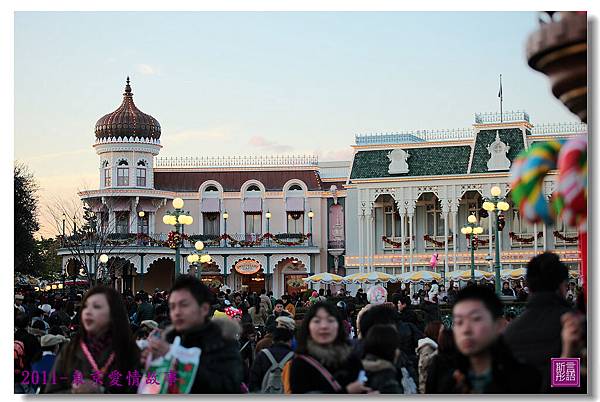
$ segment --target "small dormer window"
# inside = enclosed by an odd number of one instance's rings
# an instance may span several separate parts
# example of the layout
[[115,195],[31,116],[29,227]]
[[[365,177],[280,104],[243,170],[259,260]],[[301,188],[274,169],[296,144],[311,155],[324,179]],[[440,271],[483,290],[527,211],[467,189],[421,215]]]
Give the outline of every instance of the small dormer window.
[[129,173],[128,162],[125,160],[121,160],[118,162],[117,169],[117,186],[129,186]]

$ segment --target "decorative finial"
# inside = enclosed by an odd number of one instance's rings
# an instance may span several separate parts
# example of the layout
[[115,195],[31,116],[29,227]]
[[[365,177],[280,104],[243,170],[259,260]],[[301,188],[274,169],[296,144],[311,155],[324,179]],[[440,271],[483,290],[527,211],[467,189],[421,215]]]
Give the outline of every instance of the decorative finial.
[[127,96],[131,96],[132,94],[130,83],[130,79],[128,75],[127,77],[126,82],[125,92],[124,95]]

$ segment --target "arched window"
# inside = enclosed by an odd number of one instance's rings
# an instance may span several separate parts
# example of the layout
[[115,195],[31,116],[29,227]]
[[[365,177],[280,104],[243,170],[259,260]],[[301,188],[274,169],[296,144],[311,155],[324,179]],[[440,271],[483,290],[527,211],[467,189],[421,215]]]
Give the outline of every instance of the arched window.
[[218,192],[218,191],[217,187],[213,185],[208,185],[210,186],[206,187],[205,192]]
[[117,171],[117,186],[128,186],[129,184],[129,173],[128,162],[125,160],[121,160],[118,162]]
[[104,161],[102,165],[103,166],[104,182],[104,186],[106,187],[110,187],[112,182],[111,180],[112,178],[112,169],[109,164],[108,161]]
[[147,171],[146,166],[146,162],[142,160],[140,160],[137,165],[136,183],[137,187],[145,187],[146,185],[146,176]]
[[301,186],[300,186],[296,184],[292,185],[289,189],[291,191],[298,190],[302,191],[302,190]]
[[253,192],[257,191],[255,192],[260,192],[260,188],[256,185],[250,185],[247,189],[248,192]]

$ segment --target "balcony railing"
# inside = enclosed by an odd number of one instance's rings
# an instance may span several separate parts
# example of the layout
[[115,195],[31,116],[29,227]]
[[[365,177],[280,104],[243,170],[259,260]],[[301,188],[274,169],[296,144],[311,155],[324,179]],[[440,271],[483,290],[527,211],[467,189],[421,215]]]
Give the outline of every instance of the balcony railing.
[[356,145],[398,144],[413,143],[420,143],[430,141],[446,141],[470,139],[474,138],[474,132],[472,128],[461,128],[457,129],[422,130],[417,130],[402,132],[383,133],[371,134],[362,134],[354,136]]
[[345,241],[343,240],[338,240],[334,241],[329,241],[328,244],[328,249],[344,249],[345,247]]
[[[180,247],[188,247],[193,248],[196,241],[202,241],[206,247],[236,247],[241,248],[252,247],[256,248],[267,247],[271,248],[292,247],[305,247],[313,245],[310,234],[294,233],[280,233],[274,234],[266,233],[264,234],[227,234],[217,235],[183,234]],[[169,233],[142,234],[130,233],[113,233],[102,237],[92,234],[68,236],[61,243],[63,248],[84,247],[89,247],[101,244],[107,248],[114,247],[173,247],[176,241]]]
[[263,156],[233,156],[211,157],[160,157],[155,159],[155,167],[160,168],[169,168],[173,167],[182,168],[208,168],[221,167],[225,168],[238,167],[276,167],[287,166],[302,167],[306,166],[310,167],[314,166],[318,166],[318,157],[314,155],[275,155],[273,156],[265,155]]
[[579,122],[569,122],[567,123],[561,123],[539,124],[534,126],[530,132],[534,135],[571,134],[584,134],[588,132],[587,124]]
[[530,122],[530,119],[528,113],[524,111],[506,111],[501,114],[496,112],[486,113],[479,113],[475,114],[475,124],[490,124],[504,122],[502,123],[513,122]]

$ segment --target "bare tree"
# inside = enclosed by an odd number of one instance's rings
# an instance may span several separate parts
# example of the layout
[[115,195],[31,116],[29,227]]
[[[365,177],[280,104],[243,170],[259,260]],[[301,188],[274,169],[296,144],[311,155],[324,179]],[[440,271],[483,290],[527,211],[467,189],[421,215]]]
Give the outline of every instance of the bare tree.
[[[51,222],[59,234],[61,241],[61,248],[67,249],[87,277],[90,287],[96,284],[101,280],[107,280],[102,275],[100,260],[101,254],[114,255],[119,255],[125,247],[135,245],[136,236],[130,233],[119,235],[115,233],[116,219],[108,217],[108,209],[112,207],[111,203],[119,202],[120,200],[111,198],[108,204],[103,204],[105,209],[102,213],[108,219],[95,215],[99,218],[94,222],[86,215],[86,210],[94,214],[89,207],[79,200],[73,200],[69,201],[58,199],[47,207]],[[113,273],[117,269],[124,266],[132,258],[121,255],[117,258],[110,258],[108,264],[108,271]]]

